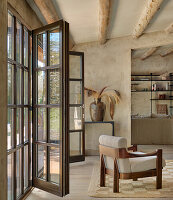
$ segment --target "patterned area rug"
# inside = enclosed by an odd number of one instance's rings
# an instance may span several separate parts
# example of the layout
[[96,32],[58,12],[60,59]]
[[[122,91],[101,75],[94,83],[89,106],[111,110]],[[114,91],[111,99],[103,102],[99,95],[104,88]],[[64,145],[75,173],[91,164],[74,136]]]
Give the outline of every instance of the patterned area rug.
[[164,167],[162,174],[163,176],[162,189],[157,190],[156,187],[156,177],[141,178],[137,181],[127,180],[120,180],[120,192],[118,193],[113,193],[113,179],[110,175],[106,175],[106,187],[100,187],[99,184],[100,179],[99,175],[99,163],[97,163],[94,167],[93,172],[91,178],[91,180],[88,191],[88,195],[92,197],[105,198],[155,198],[159,197],[166,198],[173,198],[173,161],[166,161],[166,167]]

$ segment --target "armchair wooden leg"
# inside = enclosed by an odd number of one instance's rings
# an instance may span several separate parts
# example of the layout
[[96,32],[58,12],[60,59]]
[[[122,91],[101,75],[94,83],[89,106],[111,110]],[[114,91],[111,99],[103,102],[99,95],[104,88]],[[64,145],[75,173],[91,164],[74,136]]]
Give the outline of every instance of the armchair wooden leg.
[[113,190],[114,194],[116,191],[118,194],[119,190],[119,171],[116,159],[114,161],[114,167],[113,182]]
[[105,187],[105,170],[104,159],[103,155],[100,155],[100,187]]
[[156,180],[156,187],[157,189],[161,189],[162,187],[162,149],[159,149],[158,151],[156,163],[156,169],[157,173]]
[[133,181],[137,181],[138,179],[137,178],[133,178]]

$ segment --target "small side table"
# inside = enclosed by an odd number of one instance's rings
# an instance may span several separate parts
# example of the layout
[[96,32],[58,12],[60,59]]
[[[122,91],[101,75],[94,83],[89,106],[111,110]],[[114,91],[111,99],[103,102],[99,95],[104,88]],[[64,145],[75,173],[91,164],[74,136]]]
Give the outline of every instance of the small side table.
[[103,124],[111,124],[112,126],[112,136],[115,136],[114,131],[114,121],[98,121],[100,122],[94,121],[85,121],[85,124],[100,124],[98,123]]

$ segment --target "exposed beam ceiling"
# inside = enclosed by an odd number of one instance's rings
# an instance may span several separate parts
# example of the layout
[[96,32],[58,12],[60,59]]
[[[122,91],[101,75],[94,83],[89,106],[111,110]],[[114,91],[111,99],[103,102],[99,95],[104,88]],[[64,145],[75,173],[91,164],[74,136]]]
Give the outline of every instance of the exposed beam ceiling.
[[137,38],[142,35],[142,34],[153,17],[156,13],[160,7],[160,6],[163,1],[164,0],[147,0],[146,2],[146,6],[145,6],[143,11],[136,26],[135,26],[132,36],[135,38]]
[[47,22],[49,24],[59,20],[59,18],[54,7],[52,2],[49,0],[50,1],[44,0],[34,0],[35,3],[40,10],[42,14]]
[[141,60],[144,60],[152,55],[159,47],[153,47],[151,48],[144,53],[141,58]]
[[172,53],[173,53],[173,47],[166,49],[162,54],[161,52],[160,56],[164,57]]
[[[60,20],[60,19],[53,4],[51,0],[34,0],[35,3],[38,8],[44,17],[47,23],[49,24],[54,22]],[[75,45],[73,40],[70,37],[69,45],[69,49],[73,49],[71,48]]]
[[173,31],[173,23],[169,25],[165,30],[165,32],[170,33],[172,33]]
[[110,0],[99,0],[99,42],[100,44],[104,44],[106,42],[107,36],[107,30],[109,22],[110,16]]
[[[47,3],[52,2],[53,6],[57,13],[59,18],[67,21],[70,25],[70,32],[76,44],[99,41],[99,38],[105,38],[102,41],[115,38],[120,37],[132,36],[132,33],[136,33],[137,29],[134,32],[134,28],[137,27],[137,22],[138,22],[144,12],[147,13],[145,8],[147,7],[147,2],[152,2],[152,9],[148,8],[152,13],[148,12],[152,18],[149,23],[146,27],[143,33],[151,33],[164,31],[166,33],[165,29],[173,23],[172,13],[173,7],[173,0],[167,0],[163,1],[156,6],[153,6],[156,1],[156,0],[151,1],[147,0],[129,0],[131,1],[123,0],[106,0],[105,2],[110,4],[108,8],[110,14],[107,14],[107,19],[103,21],[101,15],[99,21],[99,7],[101,12],[100,4],[101,0],[46,0]],[[26,0],[37,15],[44,25],[47,23],[39,9],[35,3],[34,0]],[[157,11],[157,7],[161,9],[153,15],[154,7]],[[144,24],[139,22],[140,26],[144,28]],[[146,17],[147,24],[148,22],[149,17]],[[109,21],[103,25],[102,21],[104,22]],[[55,12],[53,10],[50,14]],[[105,27],[103,29],[100,27]]]

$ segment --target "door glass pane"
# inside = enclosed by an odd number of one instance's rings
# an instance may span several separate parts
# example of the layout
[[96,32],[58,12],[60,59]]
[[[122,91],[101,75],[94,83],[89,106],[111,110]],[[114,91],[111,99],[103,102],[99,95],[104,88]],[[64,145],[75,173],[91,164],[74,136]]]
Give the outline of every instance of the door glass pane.
[[38,108],[37,110],[38,114],[37,115],[38,119],[37,117],[38,124],[38,128],[37,135],[38,133],[37,137],[38,141],[42,141],[46,142],[47,140],[47,138],[46,129],[47,131],[46,126],[46,109],[44,108]]
[[38,81],[38,87],[37,85],[38,89],[37,87],[38,95],[38,104],[45,104],[46,102],[46,75],[44,71],[40,71],[37,73]]
[[46,50],[47,44],[46,39],[47,41],[46,35],[44,32],[43,34],[39,34],[37,37],[37,55],[38,53],[37,58],[37,67],[43,67],[47,66],[46,61],[47,63],[46,58]]
[[37,145],[37,177],[41,178],[42,179],[46,179],[46,149],[47,147],[39,145]]
[[82,107],[70,107],[70,130],[77,130],[82,129]]
[[17,145],[21,144],[22,130],[22,117],[21,108],[17,108],[16,111],[16,139]]
[[50,147],[49,154],[50,152],[50,181],[55,183],[58,184],[60,183],[60,154],[59,149],[58,149],[54,147]]
[[82,104],[82,82],[80,81],[70,81],[70,104]]
[[24,108],[24,142],[28,141],[28,108]]
[[17,94],[17,104],[21,104],[21,96],[22,98],[21,91],[21,87],[22,87],[21,83],[22,69],[21,69],[17,67],[16,80],[17,78],[16,82],[17,80],[17,88],[16,86]]
[[14,184],[13,180],[14,182],[13,171],[14,167],[13,166],[13,154],[9,154],[11,155],[8,155],[7,162],[7,166],[8,164],[7,169],[7,174],[8,188],[8,200],[12,200],[14,199],[13,195],[14,187],[13,182]]
[[[66,64],[66,54],[63,61],[61,61],[62,54],[62,50],[66,48],[66,41],[64,40],[66,35],[62,36],[66,27],[67,26],[61,27],[65,23],[61,21],[54,24],[44,27],[46,28],[38,29],[33,31],[33,39],[36,41],[33,41],[33,53],[36,53],[38,55],[33,55],[33,72],[34,74],[33,81],[36,88],[33,88],[33,104],[34,110],[33,114],[37,116],[33,116],[34,121],[33,138],[34,161],[33,165],[36,168],[33,172],[33,177],[35,181],[33,182],[33,186],[38,187],[44,190],[49,190],[49,192],[58,195],[65,195],[66,189],[62,183],[62,181],[60,185],[60,178],[67,178],[65,171],[67,168],[64,167],[64,160],[66,163],[66,167],[68,164],[66,159],[66,150],[63,142],[60,142],[62,136],[61,135],[63,130],[62,126],[62,108],[64,111],[66,102],[62,102],[62,95],[61,97],[62,87],[62,65]],[[66,125],[66,112],[63,116],[64,117],[63,121],[64,121]],[[65,47],[62,49],[63,45]],[[68,80],[63,80],[66,82]],[[66,91],[63,92],[66,94]]]
[[29,165],[28,160],[28,146],[27,144],[24,148],[24,191],[28,186],[28,163]]
[[60,139],[60,109],[58,108],[51,108],[50,111],[50,142],[53,143],[58,143]]
[[[33,141],[33,137],[32,126],[33,125],[32,120],[32,111],[29,110],[29,119],[30,133],[30,141]],[[32,152],[33,150],[32,145],[29,152],[30,156],[30,166],[32,166],[32,158],[33,160]],[[29,167],[30,172],[30,176],[29,179],[32,180],[32,167]]]
[[8,31],[7,40],[7,44],[8,58],[13,59],[14,59],[14,20],[13,16],[9,13],[8,14]]
[[28,72],[24,70],[24,104],[27,105],[28,103]]
[[[29,63],[29,67],[31,73],[32,71],[33,70],[32,61],[32,38],[30,35],[29,40],[30,44],[29,53],[29,58],[30,56]],[[29,99],[31,103],[32,101],[32,80],[33,82],[32,77],[32,73],[31,74],[30,72],[29,80],[30,85],[30,89],[29,94],[30,98]]]
[[49,37],[50,47],[49,46],[50,52],[50,65],[55,65],[59,64],[60,60],[59,62],[60,54],[59,56],[60,48],[60,40],[59,42],[60,36],[59,29],[55,29],[57,30],[54,30],[49,33]]
[[49,70],[49,74],[50,86],[49,85],[50,89],[49,100],[50,104],[59,104],[60,102],[60,97],[61,99],[60,94],[61,96],[60,91],[60,72],[57,70]]
[[8,64],[8,104],[14,104],[14,66],[10,64]]
[[17,30],[16,35],[16,60],[18,63],[22,63],[22,26],[17,20],[16,27]]
[[20,195],[22,190],[21,183],[22,172],[22,168],[21,153],[21,149],[20,149],[16,151],[16,181],[17,195],[18,197]]
[[14,124],[14,113],[13,109],[8,109],[8,117],[7,132],[7,149],[11,149],[13,146],[13,142],[14,128],[13,130]]
[[70,78],[82,78],[82,73],[81,68],[82,70],[81,56],[71,55],[69,55],[69,62],[70,74]]
[[27,32],[26,28],[24,28],[24,66],[28,67],[28,30]]
[[82,144],[81,146],[82,140],[82,132],[71,132],[70,135],[70,156],[81,155],[81,148]]

